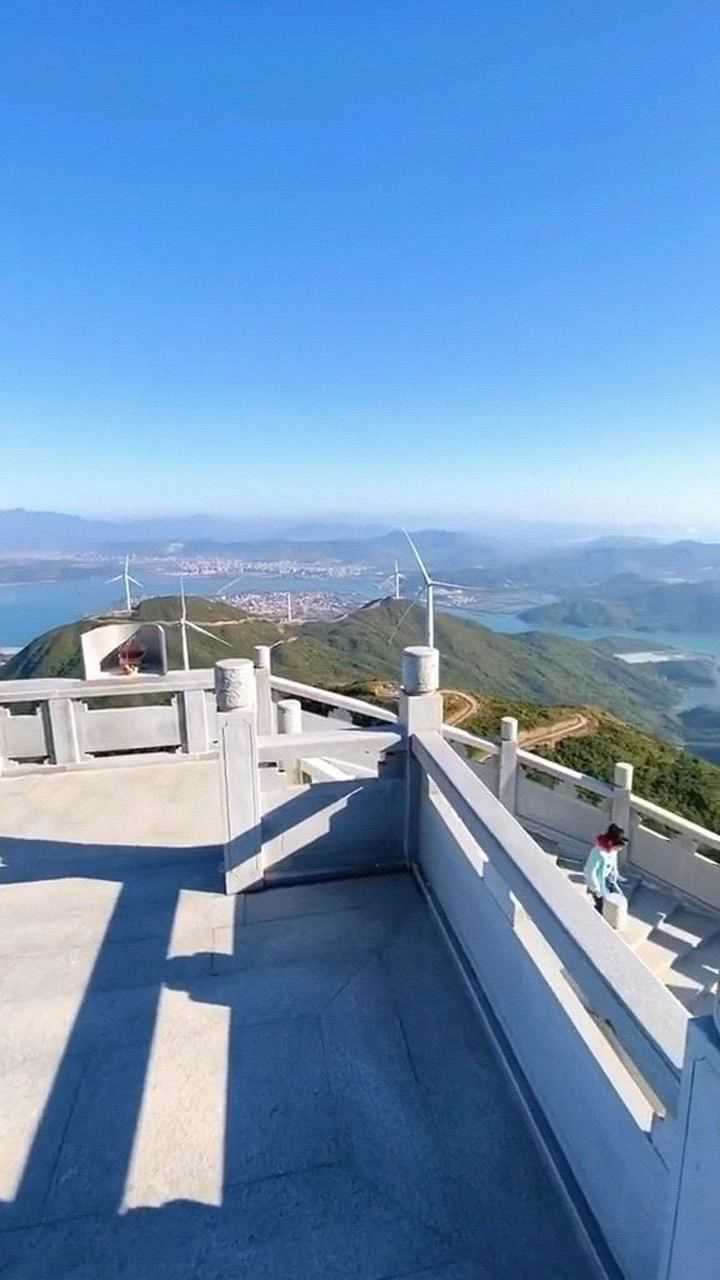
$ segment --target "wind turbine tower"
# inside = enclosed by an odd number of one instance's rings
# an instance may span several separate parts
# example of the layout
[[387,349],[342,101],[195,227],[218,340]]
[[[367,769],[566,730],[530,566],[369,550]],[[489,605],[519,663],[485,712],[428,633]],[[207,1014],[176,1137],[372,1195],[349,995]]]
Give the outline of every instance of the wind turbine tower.
[[122,582],[124,586],[127,613],[131,615],[133,607],[132,593],[131,588],[133,585],[140,589],[143,585],[129,574],[129,555],[125,556],[124,568],[122,573],[108,580],[109,583]]
[[459,584],[450,583],[432,578],[424,563],[414,542],[407,531],[403,530],[414,556],[423,579],[423,585],[413,601],[413,606],[424,591],[426,598],[426,643],[428,647],[434,648],[435,623],[434,618],[434,588],[462,589]]
[[180,579],[181,611],[180,625],[182,649],[183,669],[189,672],[190,666],[188,635],[188,630],[192,630],[218,643],[230,647],[229,642],[187,619],[187,602],[184,587],[184,579],[182,575]]

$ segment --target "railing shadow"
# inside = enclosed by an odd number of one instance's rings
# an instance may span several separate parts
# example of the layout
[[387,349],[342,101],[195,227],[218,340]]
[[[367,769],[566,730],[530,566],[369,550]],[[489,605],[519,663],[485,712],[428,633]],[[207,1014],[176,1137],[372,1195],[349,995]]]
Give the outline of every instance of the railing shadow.
[[211,971],[209,948],[179,947],[189,953],[168,959],[182,893],[209,894],[223,891],[218,849],[83,846],[43,840],[3,839],[0,845],[0,927],[5,939],[0,1014],[5,1030],[2,1069],[6,1074],[5,1103],[14,1111],[0,1162],[6,1199],[0,1203],[0,1260],[10,1244],[6,1231],[95,1214],[118,1214],[126,1203],[130,1165],[146,1088],[161,991],[170,974],[188,984]]

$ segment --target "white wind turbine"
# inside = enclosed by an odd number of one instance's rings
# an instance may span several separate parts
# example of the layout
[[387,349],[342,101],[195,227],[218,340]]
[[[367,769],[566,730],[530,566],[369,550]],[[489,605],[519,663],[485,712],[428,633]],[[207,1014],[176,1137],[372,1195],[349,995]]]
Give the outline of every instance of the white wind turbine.
[[182,646],[183,668],[186,672],[190,670],[188,635],[188,630],[193,630],[214,641],[230,647],[229,642],[187,619],[187,602],[184,587],[184,579],[182,575],[180,579],[181,611],[180,625]]
[[397,560],[395,560],[394,571],[386,576],[381,582],[380,587],[383,588],[385,583],[392,582],[393,586],[393,598],[398,601],[401,597],[401,584],[405,579],[406,575],[402,574],[399,569],[399,565]]
[[124,586],[126,602],[126,609],[129,614],[132,612],[133,606],[131,587],[133,585],[140,589],[143,585],[129,574],[129,555],[125,556],[124,569],[122,573],[108,580],[109,583],[122,582]]
[[214,594],[216,598],[223,598],[230,589],[242,581],[244,575],[241,575],[233,579],[217,590]]
[[423,561],[413,540],[407,531],[403,530],[404,535],[409,543],[423,579],[423,584],[398,624],[396,631],[424,592],[426,597],[426,646],[433,648],[435,628],[434,617],[434,588],[461,589],[460,585],[438,580],[432,578]]

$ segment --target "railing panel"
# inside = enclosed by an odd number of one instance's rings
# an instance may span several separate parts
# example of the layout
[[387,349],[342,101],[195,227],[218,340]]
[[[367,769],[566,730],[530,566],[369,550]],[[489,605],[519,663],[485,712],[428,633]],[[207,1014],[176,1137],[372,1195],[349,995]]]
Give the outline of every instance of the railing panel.
[[46,759],[48,755],[48,746],[46,740],[44,718],[39,710],[30,714],[11,715],[4,718],[6,758],[11,761],[38,760]]
[[566,788],[568,784],[545,785],[528,777],[525,767],[518,769],[517,798],[517,815],[520,821],[552,835],[566,838],[587,848],[591,846],[597,834],[606,827],[610,819],[609,800],[599,800],[598,806],[578,798],[576,787]]
[[674,839],[659,834],[642,825],[633,826],[628,866],[661,882],[711,910],[720,911],[720,864],[687,847],[680,835]]
[[103,753],[116,753],[163,748],[176,749],[182,744],[177,705],[169,707],[159,706],[124,708],[118,707],[80,712],[78,707],[81,749],[88,754]]

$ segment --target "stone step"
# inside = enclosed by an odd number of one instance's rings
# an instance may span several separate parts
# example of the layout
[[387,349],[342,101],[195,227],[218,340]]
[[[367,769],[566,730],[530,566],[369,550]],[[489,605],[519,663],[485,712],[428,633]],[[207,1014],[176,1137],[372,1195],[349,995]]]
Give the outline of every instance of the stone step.
[[675,898],[641,883],[635,890],[629,900],[629,910],[627,926],[620,935],[627,945],[636,951],[649,936],[679,905]]
[[720,971],[720,932],[716,932],[706,941],[696,948],[677,958],[666,978],[668,986],[674,983],[679,975],[696,982],[699,988],[709,988],[717,982]]
[[705,989],[693,978],[671,969],[662,976],[668,990],[688,1012],[692,1014],[696,1003],[703,994]]
[[698,1017],[710,1015],[714,1012],[716,997],[714,991],[704,990],[697,995],[689,1010],[694,1017]]
[[694,912],[680,905],[635,948],[637,956],[659,977],[681,957],[696,949],[718,931],[718,922],[707,916]]

